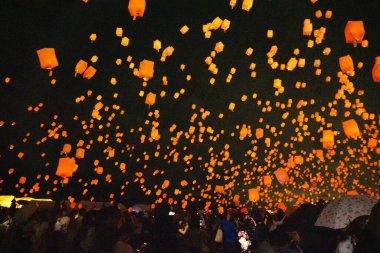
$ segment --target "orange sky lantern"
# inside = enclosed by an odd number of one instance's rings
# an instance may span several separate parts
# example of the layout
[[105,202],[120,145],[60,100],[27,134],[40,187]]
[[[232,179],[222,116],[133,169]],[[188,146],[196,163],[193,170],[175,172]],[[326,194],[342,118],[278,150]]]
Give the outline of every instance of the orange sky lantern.
[[339,60],[339,64],[340,68],[343,73],[351,74],[354,70],[354,64],[352,59],[350,55],[345,55],[347,56],[340,57]]
[[133,18],[133,20],[136,20],[136,17],[143,17],[146,7],[146,0],[129,0],[128,7],[129,12],[130,14]]
[[248,189],[248,193],[249,201],[254,202],[258,201],[259,199],[259,193],[260,189],[261,188],[258,187],[254,188]]
[[76,163],[74,158],[64,157],[66,158],[60,158],[58,164],[56,172],[56,175],[61,177],[64,178],[68,178],[72,177],[74,172],[76,171],[77,167]]
[[361,135],[358,124],[357,123],[354,119],[352,119],[342,122],[342,126],[345,134],[348,138],[356,138],[361,136]]
[[373,81],[376,82],[380,82],[380,56],[377,56],[375,59],[375,63],[373,67],[372,72]]
[[365,34],[365,30],[363,21],[348,21],[345,28],[344,32],[346,41],[346,43],[353,43],[355,47],[357,43],[361,43],[363,39]]
[[147,81],[152,78],[153,78],[154,72],[154,61],[144,60],[140,62],[139,67],[139,77],[143,79],[145,80],[143,81]]
[[288,182],[289,181],[289,177],[287,171],[285,169],[281,168],[280,168],[278,169],[274,172],[274,173],[276,177],[276,178],[281,185],[282,185]]
[[88,79],[88,80],[92,78],[95,74],[97,70],[94,67],[90,66],[85,70],[85,72],[83,74],[83,78]]
[[78,74],[83,74],[85,71],[88,65],[89,64],[85,61],[81,59],[80,59],[76,65],[75,68],[75,77]]
[[55,49],[53,48],[43,48],[39,50],[37,50],[37,53],[39,60],[41,68],[50,70],[49,74],[51,77],[52,71],[52,69],[58,66],[58,61],[55,53]]
[[322,140],[323,148],[326,149],[333,149],[334,143],[334,132],[331,130],[325,130],[323,131]]

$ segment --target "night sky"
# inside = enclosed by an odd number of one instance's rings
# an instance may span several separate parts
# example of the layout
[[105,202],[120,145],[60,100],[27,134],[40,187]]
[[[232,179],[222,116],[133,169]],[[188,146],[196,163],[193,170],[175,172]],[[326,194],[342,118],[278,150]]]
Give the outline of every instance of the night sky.
[[[63,197],[77,200],[120,201],[127,203],[165,201],[170,197],[179,203],[212,201],[221,204],[231,203],[236,194],[244,204],[248,199],[248,189],[260,187],[258,201],[268,204],[280,202],[291,203],[328,199],[354,192],[380,197],[380,143],[380,125],[380,84],[373,81],[372,72],[376,56],[380,56],[379,14],[380,2],[375,0],[320,0],[315,3],[305,0],[256,0],[249,12],[242,10],[242,0],[231,10],[228,0],[147,0],[145,14],[134,21],[128,12],[128,0],[89,0],[87,4],[80,0],[1,0],[0,5],[0,193],[54,198]],[[76,159],[79,168],[62,188],[55,173],[64,144],[71,144],[72,149],[68,156],[75,157],[77,145],[82,139],[85,152],[84,159]],[[363,20],[368,47],[346,43],[344,30],[348,20]],[[351,55],[355,66],[355,76],[347,76],[354,89],[346,90],[339,77],[339,57]],[[49,77],[49,70],[42,69],[36,51],[42,48],[54,48],[59,64]],[[154,77],[146,82],[132,73],[143,59],[154,61]],[[217,18],[231,20],[229,30],[211,30],[211,37],[206,39],[202,27]],[[304,19],[311,19],[314,31],[326,27],[323,42],[317,45],[315,35],[303,36],[302,30]],[[80,58],[98,70],[90,81],[75,73],[75,67]],[[358,138],[349,138],[343,130],[342,122],[355,119],[361,133]],[[210,58],[219,71],[211,74],[205,61],[219,41],[225,45],[223,51]],[[323,130],[334,130],[336,144],[330,149],[323,148],[321,140]],[[292,71],[280,67],[292,58],[306,60],[305,68],[297,67]],[[273,45],[279,48],[273,59],[279,66],[273,70],[267,55]],[[282,185],[273,173],[279,169],[287,172],[288,180]],[[129,37],[129,45],[124,47],[115,32],[117,27],[123,28],[123,37]],[[274,79],[281,79],[284,92],[276,95],[273,85]],[[157,95],[155,104],[148,106],[144,100],[149,92]],[[161,62],[162,51],[171,45],[174,53]],[[100,102],[103,107],[99,110],[100,120],[92,117],[94,106]],[[154,40],[160,40],[163,46],[158,53],[153,47]],[[271,176],[271,185],[262,183],[264,176]],[[264,129],[263,138],[256,137],[256,129]],[[186,35],[179,32],[185,24],[190,28]],[[152,129],[158,129],[159,137],[151,138]],[[215,193],[215,186],[223,186],[225,192]],[[332,19],[324,18],[327,10],[332,10]],[[267,38],[267,30],[273,30],[273,38]],[[97,39],[91,43],[90,34],[97,34]],[[309,40],[314,40],[314,47],[306,47]],[[332,49],[329,55],[322,54],[326,48]],[[252,55],[245,54],[248,47],[253,49]],[[323,17],[317,18],[315,14],[320,9]],[[234,110],[229,110],[230,102],[235,104]],[[111,78],[116,78],[117,84],[111,84]],[[22,177],[27,178],[24,184],[19,183]],[[297,88],[297,81],[306,85]],[[98,61],[90,61],[96,54]],[[320,60],[320,66],[315,65],[315,60]],[[166,179],[169,187],[162,186]],[[375,146],[368,145],[371,138]],[[363,62],[362,69],[356,65]]]

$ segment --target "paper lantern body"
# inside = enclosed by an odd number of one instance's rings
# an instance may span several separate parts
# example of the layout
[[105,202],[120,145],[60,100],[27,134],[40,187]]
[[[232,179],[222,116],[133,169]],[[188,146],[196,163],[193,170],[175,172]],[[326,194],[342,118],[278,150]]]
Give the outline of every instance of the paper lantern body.
[[85,71],[83,75],[83,78],[88,79],[88,80],[92,78],[95,74],[97,70],[94,67],[90,66],[85,70]]
[[39,50],[37,50],[37,52],[40,63],[41,68],[46,69],[52,69],[58,66],[58,61],[56,57],[55,50],[54,48],[43,48]]
[[242,6],[242,10],[244,10],[248,12],[249,12],[252,7],[253,3],[253,0],[243,0]]
[[149,92],[146,97],[145,101],[145,105],[146,104],[150,106],[154,105],[155,103],[156,98],[156,94]]
[[347,43],[361,43],[364,37],[365,33],[364,25],[363,21],[348,21],[346,25],[344,33],[345,33],[346,44]]
[[256,138],[259,139],[263,137],[264,135],[264,130],[261,128],[257,128],[255,134]]
[[340,68],[343,73],[345,73],[349,74],[354,71],[354,64],[352,59],[350,55],[347,55],[339,58],[339,62]]
[[130,14],[133,18],[134,21],[137,17],[143,17],[145,11],[146,5],[146,0],[129,0],[128,9],[128,10]]
[[81,59],[80,59],[76,65],[75,68],[75,73],[83,74],[87,68],[88,64],[87,62]]
[[368,146],[370,148],[376,148],[378,141],[378,140],[374,138],[370,138],[368,141],[367,147]]
[[62,155],[64,154],[68,154],[70,153],[72,148],[71,144],[66,143],[66,145],[65,143],[60,154]]
[[170,181],[168,180],[164,180],[163,184],[162,185],[162,189],[165,189],[169,187],[170,183]]
[[73,173],[76,169],[75,159],[73,158],[66,157],[64,158],[60,158],[59,161],[56,172],[56,176],[57,175],[61,177],[66,178],[72,177]]
[[331,130],[325,130],[323,131],[322,140],[323,148],[328,149],[332,149],[334,145],[334,132]]
[[276,178],[281,185],[282,185],[289,181],[289,177],[287,171],[285,169],[281,168],[277,169],[274,173],[276,177]]
[[254,202],[258,201],[259,199],[259,192],[260,188],[256,187],[258,188],[254,188],[248,189],[249,201]]
[[139,67],[139,77],[142,78],[146,81],[152,78],[154,73],[154,61],[144,60],[140,62]]
[[373,81],[376,82],[380,82],[380,56],[377,56],[376,59],[376,61],[373,67],[372,72]]
[[215,188],[215,192],[218,193],[223,193],[224,191],[224,187],[220,185],[216,185]]
[[353,119],[349,119],[351,120],[344,121],[342,124],[343,129],[345,134],[348,138],[355,138],[355,139],[361,135],[357,122]]
[[79,159],[83,159],[85,154],[85,149],[81,148],[77,148],[75,157]]
[[267,175],[263,177],[263,182],[265,186],[270,187],[272,182],[272,180],[271,176]]

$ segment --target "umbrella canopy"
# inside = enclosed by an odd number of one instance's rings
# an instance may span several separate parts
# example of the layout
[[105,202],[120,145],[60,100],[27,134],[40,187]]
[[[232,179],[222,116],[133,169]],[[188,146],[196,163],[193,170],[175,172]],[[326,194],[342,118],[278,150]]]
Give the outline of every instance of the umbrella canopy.
[[38,207],[33,201],[22,206],[16,213],[14,218],[15,224],[20,224],[26,221],[37,211]]
[[307,204],[306,203],[299,206],[299,207],[294,210],[295,207],[289,208],[286,213],[286,218],[283,223],[282,228],[286,230],[287,231],[293,231],[297,230],[298,231],[306,229],[312,227],[317,219],[322,210],[323,206],[319,205]]
[[376,203],[376,199],[369,196],[361,195],[357,195],[355,196],[346,196],[335,200],[330,202],[322,211],[315,224],[315,226],[329,227],[335,229],[341,229],[347,227],[347,225],[357,217],[370,214],[371,210]]
[[380,237],[380,200],[372,209],[367,226],[370,231],[374,234]]

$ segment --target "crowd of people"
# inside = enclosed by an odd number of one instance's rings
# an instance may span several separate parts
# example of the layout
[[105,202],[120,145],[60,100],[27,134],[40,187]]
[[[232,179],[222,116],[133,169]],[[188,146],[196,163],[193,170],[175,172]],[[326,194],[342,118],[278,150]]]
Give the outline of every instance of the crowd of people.
[[[92,210],[64,208],[60,207],[50,208],[37,208],[29,217],[25,217],[21,222],[14,219],[17,212],[14,208],[0,210],[0,252],[15,253],[121,253],[153,252],[162,253],[235,253],[239,252],[254,253],[354,253],[380,253],[380,238],[369,231],[363,226],[355,231],[319,230],[307,224],[299,217],[296,222],[290,220],[280,208],[274,212],[269,212],[264,209],[253,208],[226,208],[222,215],[218,212],[206,212],[202,210],[176,210],[168,205],[159,205],[152,211],[121,211],[116,206],[104,207],[99,210]],[[315,210],[321,207],[316,206]]]

